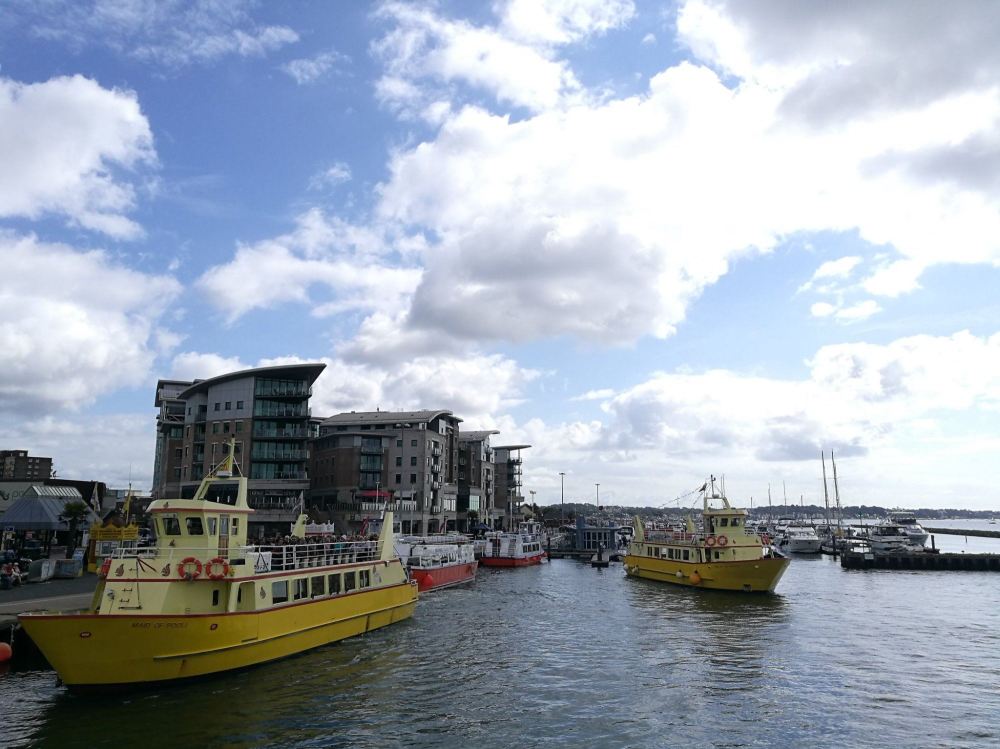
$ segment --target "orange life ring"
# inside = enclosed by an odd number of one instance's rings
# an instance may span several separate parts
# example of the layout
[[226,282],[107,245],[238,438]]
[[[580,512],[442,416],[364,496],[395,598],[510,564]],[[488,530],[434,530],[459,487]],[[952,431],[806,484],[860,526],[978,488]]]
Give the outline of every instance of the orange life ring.
[[[215,557],[207,562],[205,566],[205,573],[208,578],[212,580],[222,580],[229,574],[229,566],[227,561],[221,557]],[[218,566],[221,566],[221,572],[216,572],[212,571]]]
[[104,559],[99,572],[99,575],[102,579],[107,577],[111,567],[112,561],[111,556]]
[[716,538],[713,536],[707,536],[705,539],[705,546],[712,547],[716,545]]
[[728,537],[724,535],[720,535],[716,538],[716,542],[718,546],[723,547],[727,545],[728,541]]
[[[183,579],[189,580],[193,580],[197,578],[201,575],[203,567],[201,562],[194,557],[190,556],[185,558],[178,564],[177,569],[178,576]],[[186,568],[192,564],[194,567],[193,571],[188,571]]]

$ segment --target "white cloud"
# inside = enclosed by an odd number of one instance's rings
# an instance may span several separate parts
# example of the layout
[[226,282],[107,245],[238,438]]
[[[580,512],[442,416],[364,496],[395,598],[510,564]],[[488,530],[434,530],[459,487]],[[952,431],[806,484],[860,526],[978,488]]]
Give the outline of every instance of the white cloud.
[[[384,249],[381,238],[372,233],[326,216],[314,208],[301,215],[292,233],[249,245],[239,243],[233,261],[209,268],[196,282],[196,287],[232,321],[254,309],[272,307],[287,301],[312,304],[311,314],[326,316],[353,309],[370,310],[385,306],[391,309],[405,304],[419,280],[420,269],[390,266],[377,258]],[[310,290],[314,287],[326,288],[329,297],[318,291],[314,297]],[[231,278],[240,278],[238,285]]]
[[321,190],[328,187],[332,187],[349,182],[352,178],[352,173],[350,167],[346,164],[342,162],[338,162],[318,173],[311,178],[309,185],[310,190]]
[[613,397],[616,391],[610,388],[605,388],[603,389],[591,390],[581,395],[571,398],[572,401],[582,401],[603,400]]
[[93,0],[86,2],[59,0],[45,0],[21,6],[12,18],[29,33],[41,38],[59,40],[71,46],[104,45],[117,52],[145,61],[173,68],[209,63],[225,56],[259,57],[298,41],[298,33],[285,26],[261,26],[255,23],[250,12],[255,3],[251,0],[215,0],[209,3],[188,3],[183,0],[159,0],[155,2],[119,2],[112,0]]
[[579,41],[589,36],[603,34],[627,24],[635,14],[634,3],[629,0],[509,0],[498,8],[501,19],[500,28],[506,35],[529,43],[555,45],[562,45]]
[[173,358],[170,378],[192,381],[196,379],[207,379],[224,374],[244,370],[250,368],[237,357],[225,357],[214,353],[182,352]]
[[103,251],[79,252],[64,245],[40,243],[36,238],[0,234],[0,336],[0,411],[30,412],[38,408],[79,408],[116,389],[144,384],[162,344],[171,345],[176,339],[159,329],[161,318],[180,291],[180,285],[171,277],[148,275],[117,265]]
[[534,110],[549,109],[574,96],[581,86],[565,62],[552,59],[547,50],[519,42],[490,27],[475,27],[465,22],[447,20],[426,9],[401,3],[387,3],[380,8],[379,15],[395,24],[393,29],[372,46],[387,70],[377,85],[378,98],[385,104],[403,112],[418,113],[427,103],[439,99],[438,86],[459,82],[490,93],[501,102]]
[[[497,105],[461,106],[462,94],[451,91],[451,104],[434,137],[394,154],[389,178],[380,190],[379,218],[424,230],[435,239],[424,256],[424,272],[406,325],[472,340],[521,340],[567,335],[603,342],[628,342],[646,335],[668,337],[685,318],[687,306],[727,271],[733,260],[753,252],[767,252],[792,233],[851,232],[893,260],[852,289],[844,283],[862,262],[854,255],[824,267],[814,279],[841,296],[860,290],[883,297],[917,289],[920,274],[931,265],[956,262],[1000,264],[1000,212],[980,181],[929,181],[898,167],[898,161],[993,131],[1000,115],[1000,98],[992,84],[967,78],[960,88],[936,90],[830,129],[786,115],[792,90],[818,66],[833,64],[836,50],[821,27],[808,24],[810,33],[824,38],[816,53],[803,44],[799,54],[759,56],[757,29],[728,5],[688,2],[677,21],[681,37],[699,54],[743,79],[735,84],[696,64],[684,62],[655,75],[642,95],[621,99],[588,97],[586,92],[553,86],[531,105],[536,113],[520,120],[503,113],[505,101],[526,106],[526,100],[499,96]],[[447,93],[427,78],[471,80],[468,65],[430,66],[459,49],[480,48],[481,35],[501,32],[443,20],[426,11],[390,6],[397,26],[381,47],[391,79],[404,84],[410,104]],[[841,321],[871,315],[880,307],[873,300],[836,301]],[[486,88],[501,91],[499,78]]]
[[151,488],[153,458],[155,451],[155,420],[146,413],[103,413],[97,418],[91,415],[43,416],[29,413],[15,423],[0,418],[0,443],[28,450],[30,454],[51,457],[58,478],[103,481],[111,488],[127,488],[130,483],[137,492],[145,492]]
[[652,46],[657,43],[657,39],[655,35],[651,33],[647,33],[642,39],[641,43],[645,46]]
[[311,58],[295,59],[282,65],[281,69],[294,79],[300,85],[312,83],[324,77],[339,64],[349,62],[351,58],[332,50],[317,55]]
[[824,302],[817,302],[812,305],[809,312],[815,317],[829,317],[838,309],[832,304]]
[[150,127],[133,92],[104,88],[92,80],[79,76],[54,78],[38,84],[22,84],[0,77],[0,208],[0,216],[19,216],[36,219],[49,214],[61,215],[80,226],[119,238],[133,238],[143,230],[125,215],[134,206],[134,188],[122,178],[122,172],[157,161]]
[[844,307],[836,312],[836,317],[841,320],[848,321],[857,321],[866,319],[882,310],[881,306],[873,300],[865,300],[855,304]]

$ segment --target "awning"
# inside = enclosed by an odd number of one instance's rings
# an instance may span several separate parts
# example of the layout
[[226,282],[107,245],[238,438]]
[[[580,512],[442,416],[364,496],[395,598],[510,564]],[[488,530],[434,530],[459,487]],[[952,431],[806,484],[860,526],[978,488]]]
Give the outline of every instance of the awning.
[[[18,531],[35,530],[67,531],[70,525],[65,521],[60,520],[65,504],[70,501],[80,501],[78,497],[39,496],[39,497],[22,496],[13,502],[0,519],[0,528]],[[88,515],[80,520],[79,528],[82,529],[101,520],[88,506]]]

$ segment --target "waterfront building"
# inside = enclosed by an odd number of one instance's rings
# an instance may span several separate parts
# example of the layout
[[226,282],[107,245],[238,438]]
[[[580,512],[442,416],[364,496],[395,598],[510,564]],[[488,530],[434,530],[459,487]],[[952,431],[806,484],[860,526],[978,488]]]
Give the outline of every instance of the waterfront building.
[[311,511],[345,529],[358,530],[377,517],[385,500],[394,499],[402,533],[423,535],[454,530],[456,526],[458,444],[460,419],[448,410],[392,412],[385,411],[341,413],[320,421],[317,437],[312,442],[311,472],[312,482],[307,502]]
[[30,456],[27,450],[0,450],[0,480],[21,481],[26,481],[44,480],[50,478],[52,473],[52,458],[46,457]]
[[510,530],[516,530],[519,519],[519,506],[524,500],[522,492],[522,468],[521,449],[530,449],[531,445],[502,445],[494,448],[494,490],[493,501],[497,524]]
[[155,405],[159,409],[152,495],[155,499],[192,497],[211,468],[225,458],[228,440],[235,439],[235,457],[242,471],[249,479],[248,502],[255,511],[249,518],[251,539],[274,531],[286,533],[301,511],[308,486],[308,442],[311,435],[309,401],[313,384],[326,365],[319,362],[249,369],[200,380],[158,380]]
[[498,430],[466,431],[459,435],[458,488],[456,515],[457,530],[461,532],[475,532],[477,526],[484,525],[494,528],[498,517],[494,502],[494,453],[489,441],[492,435],[499,434]]

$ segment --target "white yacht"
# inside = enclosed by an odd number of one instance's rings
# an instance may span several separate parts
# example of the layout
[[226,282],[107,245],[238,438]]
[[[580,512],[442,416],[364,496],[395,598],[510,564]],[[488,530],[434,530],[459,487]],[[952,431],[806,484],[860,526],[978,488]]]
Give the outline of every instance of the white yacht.
[[912,511],[896,509],[889,513],[889,520],[891,524],[897,525],[903,528],[909,538],[911,545],[924,546],[929,536],[929,535],[918,522],[916,516]]
[[885,553],[912,551],[921,548],[921,544],[911,541],[909,533],[904,526],[892,523],[883,523],[876,526],[867,527],[867,537],[873,551]]
[[820,552],[822,541],[818,535],[815,528],[810,524],[798,521],[790,521],[776,538],[776,547],[783,552],[814,554]]

